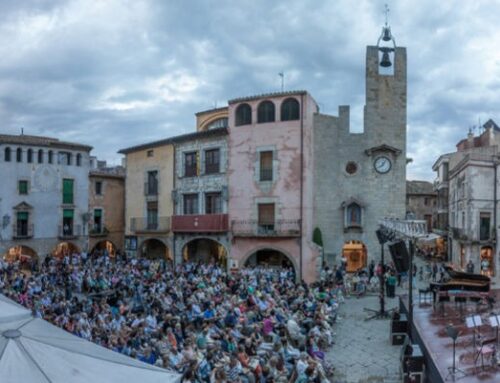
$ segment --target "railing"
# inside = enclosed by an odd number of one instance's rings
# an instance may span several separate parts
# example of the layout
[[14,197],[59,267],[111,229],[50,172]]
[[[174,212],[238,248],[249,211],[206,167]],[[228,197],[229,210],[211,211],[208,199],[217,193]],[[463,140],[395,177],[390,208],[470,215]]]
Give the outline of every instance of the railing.
[[82,235],[81,229],[81,225],[59,225],[59,232],[58,230],[59,235],[58,235],[60,239],[68,239],[75,238],[81,235]]
[[155,182],[145,182],[144,187],[144,195],[147,196],[157,196],[158,194],[158,183],[157,181]]
[[26,226],[19,226],[21,227],[15,226],[13,228],[13,239],[22,239],[33,238],[34,228],[33,224],[30,224]]
[[109,232],[107,228],[102,226],[100,227],[94,227],[89,229],[89,236],[94,237],[103,237],[109,234]]
[[261,168],[260,171],[260,181],[272,181],[273,179],[273,169],[271,168]]
[[272,223],[264,223],[257,220],[233,220],[231,223],[231,228],[233,236],[248,237],[297,237],[301,235],[301,229],[300,220],[278,220]]
[[184,169],[184,176],[187,177],[194,177],[198,175],[197,165],[189,166],[186,165]]
[[130,230],[134,232],[160,232],[164,233],[170,231],[170,217],[156,217],[156,219],[149,218],[145,217],[132,217],[130,224]]
[[469,239],[469,237],[466,230],[461,228],[452,227],[450,228],[451,230],[452,236],[454,239],[467,240]]
[[205,166],[205,174],[215,174],[220,172],[220,164],[218,163],[206,163]]
[[228,232],[228,214],[206,214],[204,215],[181,215],[172,217],[172,232],[196,232],[200,233],[205,232]]

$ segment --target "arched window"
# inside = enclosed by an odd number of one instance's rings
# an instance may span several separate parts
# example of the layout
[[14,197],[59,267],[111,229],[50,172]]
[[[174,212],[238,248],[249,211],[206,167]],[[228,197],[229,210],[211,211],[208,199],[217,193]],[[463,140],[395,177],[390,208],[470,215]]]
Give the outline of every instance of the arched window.
[[4,151],[4,158],[5,162],[10,162],[11,160],[11,151],[10,147],[6,147]]
[[275,120],[275,108],[274,104],[270,101],[264,101],[259,104],[258,109],[258,123],[263,123],[274,122]]
[[33,152],[31,148],[29,150],[28,148],[27,155],[27,161],[28,163],[32,163],[33,161]]
[[40,149],[38,151],[38,163],[43,163],[43,151],[44,150]]
[[361,226],[361,208],[358,204],[353,202],[347,208],[347,225],[350,227],[357,226]]
[[16,153],[16,161],[18,162],[22,162],[22,150],[21,148],[17,148]]
[[228,126],[228,119],[227,117],[223,117],[215,120],[206,125],[206,130],[210,130],[220,128],[227,128]]
[[300,106],[298,101],[294,98],[287,98],[281,105],[281,121],[299,120],[300,116]]
[[236,118],[235,125],[237,126],[251,124],[252,122],[252,110],[249,104],[244,103],[239,105],[236,110]]
[[76,166],[81,166],[81,155],[79,152],[76,156]]
[[50,150],[48,152],[48,163],[51,164],[53,163],[53,152],[54,151]]

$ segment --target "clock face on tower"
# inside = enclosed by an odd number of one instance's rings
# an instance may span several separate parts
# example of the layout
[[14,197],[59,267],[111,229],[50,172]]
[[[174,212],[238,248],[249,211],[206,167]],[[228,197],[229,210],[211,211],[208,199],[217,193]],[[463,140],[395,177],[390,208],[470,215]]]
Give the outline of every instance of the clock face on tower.
[[384,156],[379,156],[374,162],[374,167],[377,172],[381,174],[383,174],[387,173],[391,170],[392,166],[392,162],[389,158]]

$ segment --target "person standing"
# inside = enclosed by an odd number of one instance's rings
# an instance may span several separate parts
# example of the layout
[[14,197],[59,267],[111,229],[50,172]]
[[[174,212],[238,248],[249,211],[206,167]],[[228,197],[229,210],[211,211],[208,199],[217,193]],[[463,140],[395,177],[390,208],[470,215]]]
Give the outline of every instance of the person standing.
[[469,273],[473,274],[474,272],[474,263],[473,265],[472,260],[469,260],[466,266],[466,272]]

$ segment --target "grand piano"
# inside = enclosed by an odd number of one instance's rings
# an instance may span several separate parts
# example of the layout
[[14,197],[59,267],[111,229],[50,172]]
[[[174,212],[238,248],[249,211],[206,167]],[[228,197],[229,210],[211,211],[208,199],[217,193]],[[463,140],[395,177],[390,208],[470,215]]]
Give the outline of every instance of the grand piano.
[[458,294],[462,295],[467,295],[473,298],[476,297],[478,298],[489,294],[491,281],[489,277],[478,274],[467,273],[455,270],[449,265],[444,265],[445,275],[444,281],[436,283],[432,282],[430,284],[430,290],[433,292],[434,302],[436,302],[436,297],[441,294],[446,293],[450,295]]

